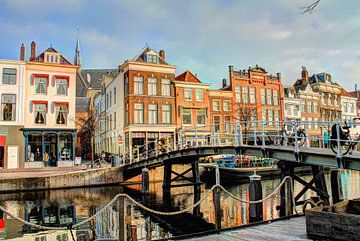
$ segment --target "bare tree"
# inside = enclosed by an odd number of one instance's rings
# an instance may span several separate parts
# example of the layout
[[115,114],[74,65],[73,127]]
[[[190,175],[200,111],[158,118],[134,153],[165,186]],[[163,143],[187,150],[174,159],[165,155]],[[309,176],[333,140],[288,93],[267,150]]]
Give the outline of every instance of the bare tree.
[[[253,127],[252,122],[257,119],[256,116],[256,107],[246,104],[240,104],[240,103],[236,105],[236,113],[235,120],[240,121],[240,126],[241,124],[242,131],[246,137],[251,127]],[[247,140],[247,139],[248,138],[244,139]]]
[[308,13],[310,13],[310,15],[317,6],[321,0],[316,0],[310,4],[306,5],[302,7],[301,8],[303,14]]

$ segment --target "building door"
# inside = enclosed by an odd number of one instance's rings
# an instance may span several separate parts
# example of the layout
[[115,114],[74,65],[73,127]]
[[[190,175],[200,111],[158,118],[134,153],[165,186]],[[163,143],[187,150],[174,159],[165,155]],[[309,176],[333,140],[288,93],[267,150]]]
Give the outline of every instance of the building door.
[[4,168],[4,146],[0,146],[0,168]]
[[19,168],[19,146],[8,146],[7,148],[8,160],[7,165],[8,169],[15,168]]

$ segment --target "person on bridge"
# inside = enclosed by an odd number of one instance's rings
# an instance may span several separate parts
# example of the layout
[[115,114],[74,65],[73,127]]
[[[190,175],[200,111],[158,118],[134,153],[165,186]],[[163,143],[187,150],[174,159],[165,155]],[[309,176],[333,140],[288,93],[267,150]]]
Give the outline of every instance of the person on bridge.
[[324,148],[328,148],[329,140],[329,135],[328,131],[325,131],[323,135]]

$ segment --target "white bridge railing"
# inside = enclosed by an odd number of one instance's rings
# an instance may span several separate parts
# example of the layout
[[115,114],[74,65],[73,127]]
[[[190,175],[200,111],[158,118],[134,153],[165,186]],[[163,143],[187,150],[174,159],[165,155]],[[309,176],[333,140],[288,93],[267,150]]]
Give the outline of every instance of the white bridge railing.
[[292,147],[294,152],[298,153],[302,148],[329,149],[339,158],[360,150],[360,120],[354,119],[354,121],[337,121],[333,122],[289,120],[283,121],[243,121],[219,123],[208,125],[199,125],[183,128],[177,131],[175,137],[165,138],[146,143],[145,145],[133,148],[132,155],[126,155],[129,157],[124,164],[131,163],[147,159],[169,151],[211,146],[260,146],[264,149],[269,146]]

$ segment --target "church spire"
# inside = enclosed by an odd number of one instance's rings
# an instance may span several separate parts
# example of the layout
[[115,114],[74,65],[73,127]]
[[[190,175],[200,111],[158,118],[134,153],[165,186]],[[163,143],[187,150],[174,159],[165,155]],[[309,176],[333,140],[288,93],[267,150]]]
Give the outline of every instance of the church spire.
[[77,28],[77,38],[76,47],[75,51],[74,64],[79,66],[79,69],[81,69],[82,62],[81,55],[80,47],[79,34],[79,28]]

